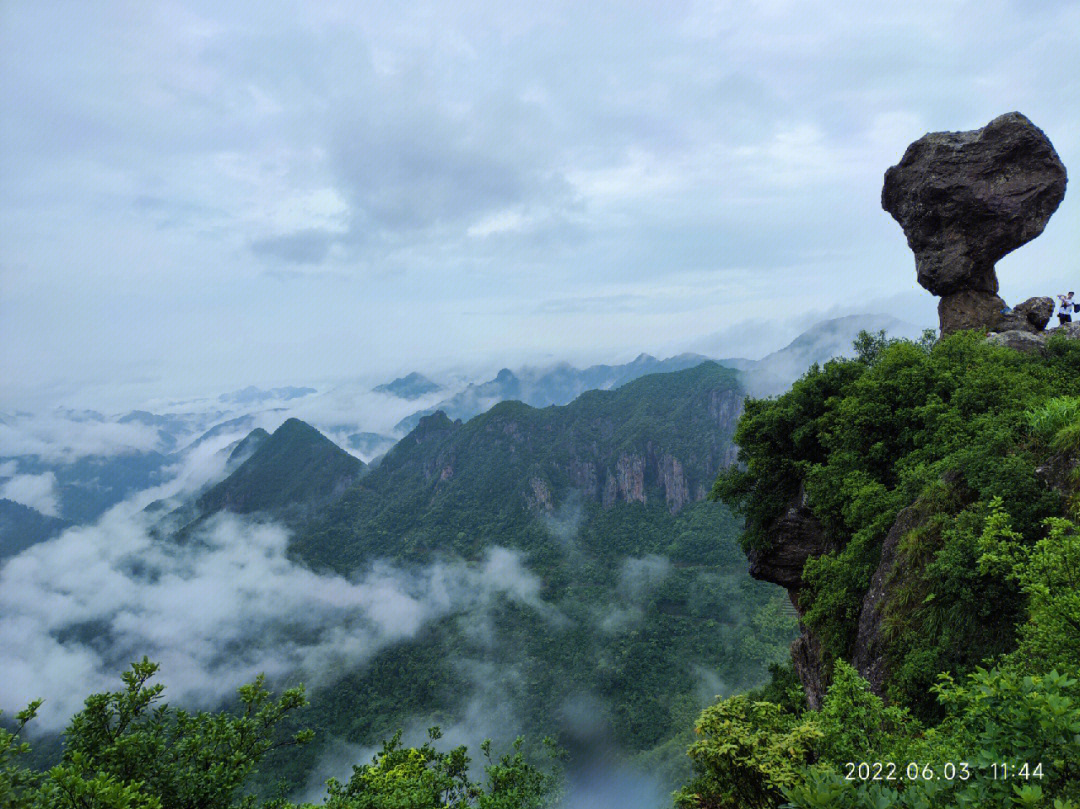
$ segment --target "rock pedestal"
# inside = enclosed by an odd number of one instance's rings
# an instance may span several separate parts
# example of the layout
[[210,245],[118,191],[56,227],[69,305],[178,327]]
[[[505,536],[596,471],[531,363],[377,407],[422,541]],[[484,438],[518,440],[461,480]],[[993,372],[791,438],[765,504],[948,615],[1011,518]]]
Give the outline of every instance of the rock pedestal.
[[915,255],[919,284],[940,298],[939,313],[942,334],[966,328],[993,327],[1006,305],[997,295],[999,283],[993,266],[1000,258],[1039,235],[1065,195],[1066,170],[1048,138],[1024,116],[1015,112],[996,118],[981,130],[929,133],[910,145],[899,163],[886,171],[881,206],[899,222]]

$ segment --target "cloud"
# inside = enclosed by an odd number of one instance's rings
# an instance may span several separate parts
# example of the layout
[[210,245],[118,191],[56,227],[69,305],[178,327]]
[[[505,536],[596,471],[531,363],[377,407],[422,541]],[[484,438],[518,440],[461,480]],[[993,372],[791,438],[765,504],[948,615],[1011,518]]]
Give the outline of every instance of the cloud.
[[[754,311],[765,314],[778,289],[799,308],[821,309],[901,293],[915,278],[902,233],[880,209],[881,174],[927,129],[969,129],[1015,107],[1046,130],[1068,166],[1080,158],[1076,97],[1077,5],[991,0],[976,21],[955,3],[833,4],[829,13],[798,3],[550,4],[531,8],[496,3],[403,5],[381,1],[320,7],[181,1],[133,12],[123,4],[75,5],[60,16],[44,4],[12,4],[0,29],[0,102],[7,113],[0,135],[0,309],[0,370],[7,402],[41,397],[44,387],[148,377],[159,386],[231,385],[236,375],[332,376],[359,365],[387,367],[502,351],[504,365],[537,355],[636,354],[694,330],[713,331]],[[1040,238],[1003,262],[1002,284],[1009,300],[1028,298],[1021,286],[1066,284],[1079,206],[1070,195]],[[640,285],[690,272],[711,276],[684,312]],[[577,313],[569,302],[598,290],[608,297]],[[744,296],[711,294],[724,285],[744,288]]]
[[121,423],[98,416],[89,419],[71,411],[56,411],[37,414],[20,413],[0,423],[0,455],[13,456],[36,455],[44,460],[69,462],[88,455],[110,456],[135,451],[150,451],[159,448],[160,439],[156,427],[136,422]]
[[652,554],[643,557],[629,558],[622,561],[618,570],[616,587],[617,601],[595,611],[595,619],[599,630],[606,634],[619,633],[640,622],[644,616],[644,610],[648,597],[667,579],[671,572],[671,562],[664,557]]
[[56,478],[54,473],[47,472],[35,475],[31,474],[17,475],[4,482],[0,487],[0,497],[14,501],[30,507],[48,516],[60,517],[59,504],[59,498],[56,486]]
[[501,597],[535,608],[545,607],[538,597],[539,583],[524,568],[517,553],[495,547],[478,566],[450,560],[414,570],[378,563],[350,578],[314,573],[287,558],[288,531],[274,524],[246,522],[232,515],[218,515],[196,536],[182,544],[154,538],[148,517],[127,503],[110,510],[95,526],[74,528],[7,561],[0,571],[0,647],[6,651],[0,664],[0,708],[15,711],[37,696],[47,699],[40,726],[54,731],[62,726],[90,692],[116,687],[118,671],[144,654],[162,664],[162,678],[172,698],[188,704],[212,706],[262,671],[272,678],[297,674],[313,687],[331,682],[336,673],[360,665],[385,646],[413,636],[431,620],[459,611],[481,611]]
[[285,235],[260,239],[252,242],[251,249],[257,256],[276,258],[293,264],[319,264],[325,260],[335,239],[340,237],[336,234],[315,229],[309,229]]

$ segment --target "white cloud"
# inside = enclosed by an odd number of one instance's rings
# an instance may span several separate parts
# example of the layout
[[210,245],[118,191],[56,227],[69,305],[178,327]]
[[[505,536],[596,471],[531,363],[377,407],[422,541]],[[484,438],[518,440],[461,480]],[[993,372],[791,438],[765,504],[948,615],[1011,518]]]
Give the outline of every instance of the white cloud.
[[38,696],[48,700],[41,716],[43,728],[57,729],[79,708],[87,693],[116,686],[118,671],[144,654],[162,664],[162,679],[174,700],[211,706],[262,671],[273,677],[298,674],[314,687],[361,663],[387,645],[414,635],[425,623],[459,610],[481,611],[496,598],[507,598],[539,610],[546,608],[538,596],[539,584],[514,552],[496,547],[479,566],[451,560],[412,570],[378,562],[351,578],[312,572],[286,558],[287,532],[277,525],[247,523],[231,515],[216,516],[198,536],[183,544],[153,538],[147,517],[128,503],[109,511],[97,525],[71,529],[55,539],[29,548],[0,567],[0,648],[0,708],[10,713]]
[[17,502],[35,509],[43,514],[56,517],[60,515],[59,508],[59,499],[56,487],[56,478],[53,472],[48,472],[35,475],[31,474],[17,475],[4,482],[0,487],[0,497]]
[[[384,2],[310,7],[181,1],[134,12],[124,4],[77,5],[58,16],[47,4],[13,4],[0,29],[0,100],[8,114],[0,136],[0,309],[0,371],[7,403],[96,382],[228,387],[239,374],[320,377],[501,352],[503,365],[545,354],[647,350],[711,319],[712,331],[742,314],[699,295],[700,308],[672,317],[637,310],[575,318],[572,330],[554,312],[528,318],[538,297],[571,300],[587,290],[705,270],[719,287],[748,267],[770,283],[753,287],[755,310],[764,311],[774,286],[791,286],[816,309],[902,293],[914,280],[902,233],[879,208],[881,175],[923,131],[977,127],[1004,111],[1020,109],[1046,131],[1069,167],[1080,162],[1078,105],[1061,102],[1079,93],[1077,4],[988,2],[976,16],[957,3],[837,4],[702,2],[683,4],[452,4],[413,6]],[[1071,194],[1038,241],[1016,253],[1016,285],[1066,285],[1080,205]]]
[[35,455],[47,461],[71,461],[87,455],[109,456],[134,451],[149,451],[159,448],[160,438],[155,428],[138,422],[121,423],[103,418],[82,418],[66,411],[55,411],[38,414],[21,413],[5,422],[0,422],[0,456]]

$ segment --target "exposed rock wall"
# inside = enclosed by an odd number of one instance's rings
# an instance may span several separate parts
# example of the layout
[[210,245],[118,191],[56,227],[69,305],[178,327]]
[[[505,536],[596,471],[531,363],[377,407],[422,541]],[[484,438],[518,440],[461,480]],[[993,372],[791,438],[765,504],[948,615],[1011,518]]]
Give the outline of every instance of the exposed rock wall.
[[800,636],[792,643],[791,654],[794,668],[804,687],[808,705],[814,709],[819,708],[827,685],[820,644],[815,636],[801,621],[800,593],[804,585],[802,573],[807,560],[825,553],[832,548],[821,525],[808,506],[805,490],[801,489],[788,503],[783,513],[765,531],[766,549],[748,551],[749,571],[753,578],[778,584],[785,587],[800,619]]

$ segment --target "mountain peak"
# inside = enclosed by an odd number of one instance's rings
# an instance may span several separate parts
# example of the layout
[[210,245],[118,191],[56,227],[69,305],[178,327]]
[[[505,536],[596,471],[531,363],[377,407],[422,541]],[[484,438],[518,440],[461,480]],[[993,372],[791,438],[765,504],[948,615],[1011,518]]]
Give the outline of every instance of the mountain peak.
[[418,372],[414,371],[403,377],[396,378],[392,382],[381,384],[373,388],[373,392],[385,393],[408,400],[416,399],[427,394],[441,390],[442,386],[434,382]]
[[319,504],[334,498],[358,476],[364,466],[362,462],[339,447],[310,425],[296,418],[290,418],[266,438],[254,432],[247,437],[258,442],[257,448],[234,472],[199,498],[198,506],[204,514],[222,510],[244,513],[260,511],[281,514]]

